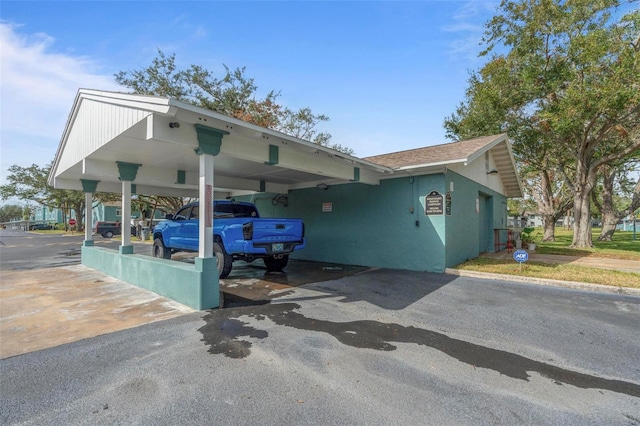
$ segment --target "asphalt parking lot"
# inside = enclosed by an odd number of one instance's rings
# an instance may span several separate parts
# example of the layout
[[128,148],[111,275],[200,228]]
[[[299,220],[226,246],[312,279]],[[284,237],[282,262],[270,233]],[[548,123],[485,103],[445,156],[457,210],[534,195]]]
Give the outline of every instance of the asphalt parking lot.
[[[640,346],[638,340],[640,301],[638,297],[441,274],[391,270],[355,270],[320,281],[302,279],[296,286],[282,282],[294,275],[274,277],[262,301],[240,296],[236,305],[223,309],[182,313],[176,316],[0,360],[0,421],[4,424],[213,424],[487,424],[640,424]],[[229,283],[233,288],[259,286],[260,270],[254,267],[251,276],[235,276]]]

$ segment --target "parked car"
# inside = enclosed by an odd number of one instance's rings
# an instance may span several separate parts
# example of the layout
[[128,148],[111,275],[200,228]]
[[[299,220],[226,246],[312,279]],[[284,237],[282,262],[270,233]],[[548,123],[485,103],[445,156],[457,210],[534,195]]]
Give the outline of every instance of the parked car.
[[[121,223],[117,221],[115,222],[103,221],[99,221],[93,229],[93,234],[98,234],[106,238],[111,238],[115,235],[121,235]],[[137,234],[136,227],[131,224],[131,235],[136,236]]]
[[52,230],[53,228],[53,226],[49,224],[43,223],[36,223],[38,224],[34,224],[30,225],[29,229],[32,230]]
[[[217,259],[219,276],[224,279],[231,272],[233,260],[241,260],[247,262],[262,259],[268,271],[280,271],[286,266],[291,252],[305,248],[304,225],[302,219],[261,218],[254,204],[250,203],[225,200],[215,200],[213,207],[214,218],[212,234],[214,255]],[[153,256],[167,259],[171,258],[172,253],[182,251],[197,252],[199,248],[199,203],[195,202],[185,206],[173,215],[168,214],[166,220],[159,223],[153,230],[154,247]]]

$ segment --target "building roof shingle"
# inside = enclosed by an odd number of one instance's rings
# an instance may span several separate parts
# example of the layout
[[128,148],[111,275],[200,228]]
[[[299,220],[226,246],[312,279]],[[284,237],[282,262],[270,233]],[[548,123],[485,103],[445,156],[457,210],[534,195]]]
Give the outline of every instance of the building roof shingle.
[[505,135],[499,134],[461,141],[396,152],[363,158],[365,160],[377,164],[395,169],[403,167],[432,164],[444,164],[468,159],[480,150]]

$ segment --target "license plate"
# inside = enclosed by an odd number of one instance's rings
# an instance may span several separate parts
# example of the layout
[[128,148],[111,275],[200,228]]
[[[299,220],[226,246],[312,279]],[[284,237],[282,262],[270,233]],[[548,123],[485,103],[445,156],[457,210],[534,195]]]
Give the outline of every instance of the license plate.
[[276,252],[280,252],[283,251],[283,243],[273,243],[272,246],[272,251]]

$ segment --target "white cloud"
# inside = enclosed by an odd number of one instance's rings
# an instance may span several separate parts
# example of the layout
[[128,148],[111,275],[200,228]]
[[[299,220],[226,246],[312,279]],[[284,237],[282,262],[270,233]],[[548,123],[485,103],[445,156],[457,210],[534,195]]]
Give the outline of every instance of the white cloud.
[[77,90],[82,87],[106,90],[119,90],[112,76],[97,73],[98,64],[87,57],[76,57],[52,51],[56,40],[47,34],[39,33],[27,35],[19,33],[20,26],[6,22],[0,22],[0,102],[2,109],[0,113],[2,133],[8,132],[29,137],[52,137],[59,140]]
[[0,184],[4,184],[8,167],[15,164],[22,166],[36,164],[43,166],[52,161],[56,151],[76,94],[79,88],[91,88],[105,90],[121,90],[111,75],[99,74],[97,63],[89,58],[57,53],[53,50],[55,39],[47,34],[39,33],[26,35],[20,33],[20,26],[0,20],[0,143],[1,147],[0,164]]
[[494,1],[484,1],[470,0],[463,3],[452,17],[452,22],[443,27],[443,31],[459,35],[452,37],[449,46],[450,48],[448,53],[452,57],[468,62],[474,63],[478,62],[478,55],[481,50],[480,43],[485,29],[484,25],[495,13],[498,2]]

